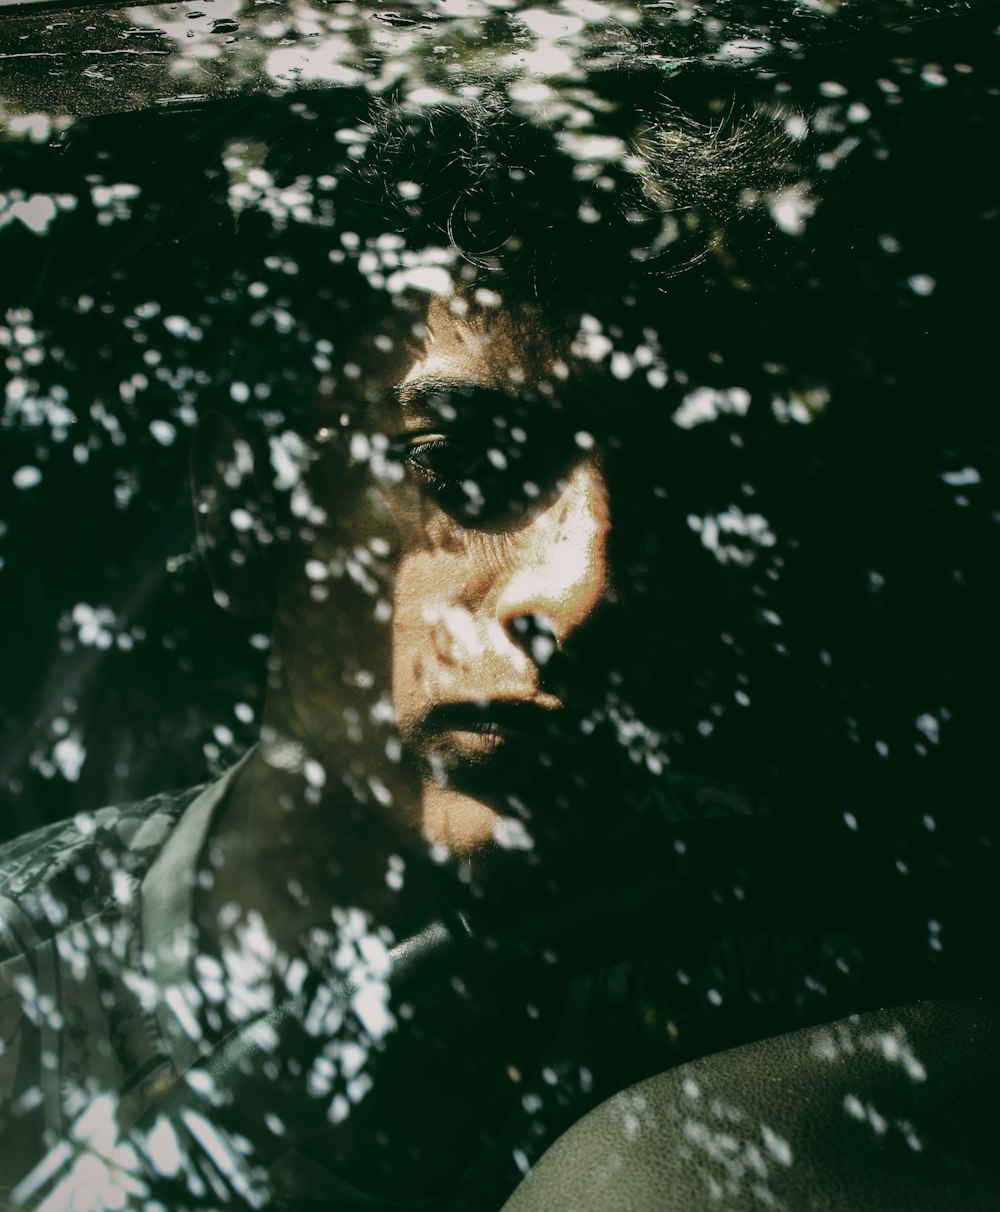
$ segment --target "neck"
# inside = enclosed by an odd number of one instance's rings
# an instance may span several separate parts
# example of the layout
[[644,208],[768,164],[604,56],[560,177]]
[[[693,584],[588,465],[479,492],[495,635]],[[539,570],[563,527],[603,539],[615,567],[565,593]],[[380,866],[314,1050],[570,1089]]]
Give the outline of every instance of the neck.
[[333,909],[360,909],[376,924],[392,927],[442,895],[440,875],[405,830],[394,829],[385,813],[358,801],[343,781],[335,780],[329,771],[322,787],[300,744],[287,737],[273,737],[257,747],[231,787],[209,840],[208,853],[214,877],[204,901],[203,924],[218,938],[232,928],[233,923],[259,916],[276,945],[289,956],[302,953],[312,932],[330,929]]

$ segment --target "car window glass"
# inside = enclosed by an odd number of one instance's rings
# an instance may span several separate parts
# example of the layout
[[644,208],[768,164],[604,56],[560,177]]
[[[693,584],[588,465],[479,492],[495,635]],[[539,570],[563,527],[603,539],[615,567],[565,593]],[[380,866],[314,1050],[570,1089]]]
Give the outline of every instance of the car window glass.
[[[3,251],[0,719],[0,1132],[15,1145],[0,1166],[12,1206],[64,1208],[86,1188],[91,1207],[351,1206],[499,1207],[562,1131],[625,1086],[730,1049],[886,1007],[987,994],[992,849],[997,441],[991,401],[997,210],[988,165],[997,98],[996,8],[991,4],[610,4],[219,4],[117,7],[19,3],[0,8],[0,241]],[[876,1139],[944,1159],[941,1181],[981,1191],[980,1093],[938,1096],[969,1114],[941,1136],[851,1086],[841,1112]],[[773,1124],[769,1172],[742,1161],[728,1191],[785,1200],[798,1145]],[[871,1035],[887,1064],[934,1069],[890,1023]],[[697,1148],[727,1149],[718,1123]]]

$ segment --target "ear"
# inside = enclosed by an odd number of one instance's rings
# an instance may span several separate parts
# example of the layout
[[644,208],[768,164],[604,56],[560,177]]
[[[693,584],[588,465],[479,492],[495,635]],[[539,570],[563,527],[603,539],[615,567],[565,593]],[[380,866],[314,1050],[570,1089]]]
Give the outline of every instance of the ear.
[[274,582],[269,554],[272,532],[265,503],[269,496],[260,492],[260,469],[251,444],[235,425],[220,413],[212,411],[199,418],[191,448],[190,473],[198,546],[218,604],[240,619],[257,624],[268,624],[274,608]]

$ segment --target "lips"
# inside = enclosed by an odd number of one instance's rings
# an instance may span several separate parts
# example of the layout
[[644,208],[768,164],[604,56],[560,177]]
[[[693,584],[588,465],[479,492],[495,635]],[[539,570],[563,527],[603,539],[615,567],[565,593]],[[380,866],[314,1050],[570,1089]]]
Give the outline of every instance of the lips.
[[427,713],[422,730],[431,744],[445,742],[447,747],[470,756],[487,756],[508,747],[537,747],[551,743],[561,745],[580,738],[579,728],[574,728],[569,712],[561,708],[543,706],[531,700],[492,700],[483,702],[460,702],[436,705]]

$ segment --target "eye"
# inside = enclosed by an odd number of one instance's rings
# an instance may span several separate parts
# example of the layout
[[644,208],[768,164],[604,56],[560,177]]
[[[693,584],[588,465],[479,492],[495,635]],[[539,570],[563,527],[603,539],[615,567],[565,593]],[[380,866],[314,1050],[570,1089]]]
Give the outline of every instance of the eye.
[[509,519],[523,513],[530,498],[522,482],[525,477],[519,473],[520,452],[512,452],[483,437],[430,434],[414,436],[409,435],[399,443],[398,456],[441,507],[468,525],[485,525]]
[[467,444],[448,437],[428,437],[415,442],[408,449],[404,461],[416,474],[418,478],[439,492],[453,487],[464,479],[476,461],[474,453]]

